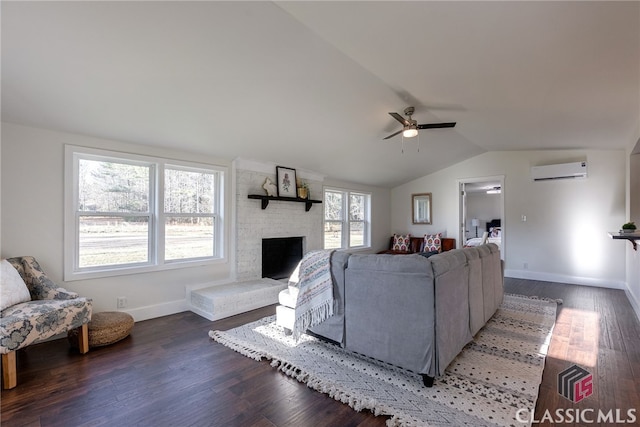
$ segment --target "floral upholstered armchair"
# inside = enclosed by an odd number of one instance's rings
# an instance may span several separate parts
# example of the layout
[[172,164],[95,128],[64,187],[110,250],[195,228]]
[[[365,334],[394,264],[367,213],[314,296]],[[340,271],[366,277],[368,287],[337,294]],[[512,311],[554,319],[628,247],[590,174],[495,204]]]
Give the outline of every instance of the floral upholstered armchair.
[[[25,347],[79,327],[79,348],[81,353],[88,353],[88,326],[92,313],[92,301],[58,286],[46,276],[37,262],[33,257],[26,256],[6,259],[2,261],[2,310],[0,314],[0,352],[2,356],[2,376],[3,388],[7,389],[14,388],[17,384],[16,361],[16,351]],[[21,289],[20,279],[28,290]],[[19,278],[10,267],[11,266],[18,272]]]

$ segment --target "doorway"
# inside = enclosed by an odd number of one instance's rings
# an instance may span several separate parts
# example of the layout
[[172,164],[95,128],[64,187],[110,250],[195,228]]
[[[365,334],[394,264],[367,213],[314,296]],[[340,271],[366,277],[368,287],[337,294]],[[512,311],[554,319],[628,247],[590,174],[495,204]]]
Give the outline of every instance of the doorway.
[[495,176],[492,177],[468,178],[459,180],[459,198],[460,214],[459,247],[470,246],[475,246],[482,243],[484,236],[487,242],[495,243],[500,247],[501,259],[505,260],[505,236],[506,228],[504,210],[504,176]]

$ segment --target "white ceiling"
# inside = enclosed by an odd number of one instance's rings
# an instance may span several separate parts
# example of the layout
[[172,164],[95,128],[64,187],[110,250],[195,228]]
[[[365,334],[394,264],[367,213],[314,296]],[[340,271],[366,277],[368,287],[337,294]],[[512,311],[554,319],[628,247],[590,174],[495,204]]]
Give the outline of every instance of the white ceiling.
[[[389,187],[415,179],[486,151],[575,148],[624,148],[637,138],[640,125],[640,3],[636,2],[101,2],[1,2],[2,83],[2,120],[16,123],[143,144],[164,146],[231,159],[239,156],[319,172],[338,179]],[[414,139],[406,141],[402,155],[400,136],[385,142],[382,138],[400,128],[387,112],[400,112],[409,105],[415,105],[417,122],[458,121],[455,129],[421,130],[419,153]]]

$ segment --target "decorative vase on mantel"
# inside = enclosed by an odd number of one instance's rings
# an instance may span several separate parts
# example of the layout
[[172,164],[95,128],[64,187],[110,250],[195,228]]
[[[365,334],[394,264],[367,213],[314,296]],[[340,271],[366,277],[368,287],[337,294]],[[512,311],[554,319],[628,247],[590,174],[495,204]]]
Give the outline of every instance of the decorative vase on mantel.
[[308,193],[308,189],[305,187],[298,187],[297,189],[298,193],[298,197],[303,199],[307,199],[309,194]]

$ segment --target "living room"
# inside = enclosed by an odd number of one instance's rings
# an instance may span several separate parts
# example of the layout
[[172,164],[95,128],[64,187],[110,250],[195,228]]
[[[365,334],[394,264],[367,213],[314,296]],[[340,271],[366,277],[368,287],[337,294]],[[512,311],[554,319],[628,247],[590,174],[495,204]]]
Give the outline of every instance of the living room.
[[[443,233],[462,246],[459,183],[466,180],[503,179],[502,253],[507,278],[620,290],[640,318],[640,258],[630,242],[610,239],[626,221],[640,221],[638,194],[640,118],[640,9],[636,2],[490,4],[401,2],[370,4],[180,2],[48,3],[2,2],[2,101],[0,249],[3,258],[32,254],[56,283],[93,300],[94,312],[124,310],[139,322],[189,311],[188,289],[254,278],[257,270],[246,268],[252,257],[254,231],[239,228],[241,220],[268,229],[269,238],[282,235],[288,230],[273,230],[265,220],[279,214],[277,201],[262,211],[259,201],[246,199],[250,193],[264,194],[263,179],[276,177],[276,166],[289,166],[311,185],[311,198],[322,199],[324,188],[346,189],[370,194],[370,245],[354,252],[376,252],[386,248],[393,233]],[[65,211],[69,188],[67,146],[81,147],[216,166],[225,172],[222,258],[214,262],[133,274],[65,281],[67,241]],[[389,114],[415,104],[418,123],[456,121],[455,129],[423,129],[416,138],[383,138],[401,128]],[[531,167],[570,162],[587,162],[587,178],[533,182]],[[308,223],[306,250],[323,249],[322,205],[315,205],[306,213],[303,203],[284,212]],[[432,224],[412,224],[411,194],[432,193]],[[117,299],[126,296],[126,308],[117,308]]]

